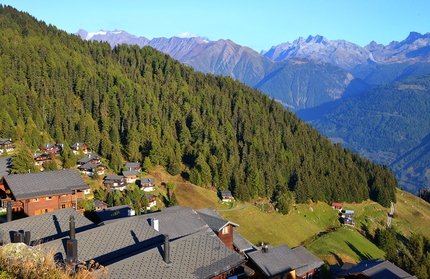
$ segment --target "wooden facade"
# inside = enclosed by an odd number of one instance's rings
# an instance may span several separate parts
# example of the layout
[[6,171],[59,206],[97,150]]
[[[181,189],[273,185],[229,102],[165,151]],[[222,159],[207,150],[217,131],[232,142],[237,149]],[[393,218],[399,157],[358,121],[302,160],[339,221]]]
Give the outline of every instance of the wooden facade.
[[233,227],[230,223],[220,230],[221,231],[215,232],[215,233],[226,246],[233,250],[234,250],[233,241]]

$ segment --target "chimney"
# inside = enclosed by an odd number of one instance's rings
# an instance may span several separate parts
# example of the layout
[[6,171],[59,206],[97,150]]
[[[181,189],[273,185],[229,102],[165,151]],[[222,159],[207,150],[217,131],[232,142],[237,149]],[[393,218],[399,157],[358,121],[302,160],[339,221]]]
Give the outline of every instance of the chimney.
[[24,234],[24,242],[26,245],[30,245],[31,239],[31,232],[29,231],[25,231]]
[[154,218],[151,218],[150,221],[151,224],[150,224],[152,228],[153,228],[157,231],[159,231],[159,224],[158,219]]
[[128,216],[135,216],[135,210],[133,209],[129,209],[128,212]]
[[24,241],[24,234],[20,232],[14,232],[13,242],[16,243],[23,243]]
[[267,244],[262,247],[262,252],[264,253],[268,253],[268,249],[269,249]]
[[7,222],[13,221],[12,220],[12,202],[11,200],[7,200],[6,202],[7,218]]
[[75,238],[75,224],[74,217],[72,214],[70,217],[70,224],[69,222],[70,228],[70,238],[67,242],[66,253],[66,258],[65,260],[67,264],[71,265],[75,265],[77,262],[77,256],[78,258],[77,249],[77,241]]
[[164,255],[163,259],[166,264],[170,264],[170,248],[169,241],[169,237],[166,233],[166,235],[164,235]]
[[74,216],[72,215],[70,215],[70,219],[68,220],[70,220],[69,224],[70,230],[70,239],[75,239],[75,225]]

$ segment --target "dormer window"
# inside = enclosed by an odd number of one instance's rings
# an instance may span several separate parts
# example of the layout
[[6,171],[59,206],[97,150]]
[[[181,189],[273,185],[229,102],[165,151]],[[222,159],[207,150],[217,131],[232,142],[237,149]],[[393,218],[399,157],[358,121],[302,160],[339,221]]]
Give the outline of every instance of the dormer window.
[[222,230],[222,234],[228,234],[229,232],[229,226],[225,226]]

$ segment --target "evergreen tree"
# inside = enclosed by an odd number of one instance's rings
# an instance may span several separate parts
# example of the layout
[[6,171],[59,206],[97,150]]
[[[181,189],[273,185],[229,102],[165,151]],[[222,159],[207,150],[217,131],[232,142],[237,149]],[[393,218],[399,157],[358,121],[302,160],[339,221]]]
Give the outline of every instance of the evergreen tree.
[[21,174],[26,173],[39,172],[39,168],[35,165],[34,161],[34,157],[32,152],[28,146],[23,142],[17,142],[16,144],[16,148],[13,156],[12,157],[12,162],[11,173],[14,174]]

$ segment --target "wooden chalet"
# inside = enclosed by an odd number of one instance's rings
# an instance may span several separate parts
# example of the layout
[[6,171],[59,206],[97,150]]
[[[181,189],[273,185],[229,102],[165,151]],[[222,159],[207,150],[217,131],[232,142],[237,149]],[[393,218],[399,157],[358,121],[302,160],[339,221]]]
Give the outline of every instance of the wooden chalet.
[[156,202],[156,196],[152,194],[146,194],[146,196],[148,200],[148,205],[147,210],[150,210],[150,208],[155,207],[157,205]]
[[128,162],[125,164],[125,168],[129,171],[133,171],[140,172],[141,170],[141,163],[139,162]]
[[86,164],[101,164],[101,157],[97,154],[91,153],[87,153],[85,157],[81,158],[77,161],[77,164],[78,166]]
[[239,227],[239,225],[235,223],[228,221],[223,218],[217,213],[215,209],[211,208],[205,208],[196,211],[199,215],[208,225],[221,240],[227,247],[234,250],[233,239],[233,227]]
[[134,171],[122,171],[122,174],[125,178],[128,184],[129,183],[135,183],[138,178],[139,178],[139,174],[138,172],[133,170]]
[[88,145],[85,143],[81,142],[77,142],[75,143],[70,146],[73,152],[76,154],[78,153],[80,149],[85,153],[88,153],[89,151]]
[[3,153],[3,150],[6,150],[8,152],[14,151],[15,147],[13,144],[11,139],[0,139],[0,151],[1,149]]
[[155,191],[155,179],[153,178],[141,178],[140,181],[139,186],[140,184],[140,189],[147,192]]
[[50,155],[47,153],[34,153],[33,159],[34,158],[35,165],[40,166],[47,161],[50,161],[51,159]]
[[353,222],[354,214],[354,210],[341,210],[341,213],[340,213],[342,220],[343,224],[345,224],[354,225],[355,223]]
[[90,188],[81,177],[78,171],[70,169],[35,173],[7,175],[3,177],[3,182],[0,186],[0,191],[2,196],[2,200],[12,200],[13,212],[20,213],[30,216],[41,214],[64,208],[73,208],[78,209],[78,201],[85,199],[85,194],[90,192]]
[[93,176],[96,171],[98,175],[103,175],[106,169],[103,165],[99,164],[85,164],[83,165],[79,165],[78,168],[80,172],[87,175],[91,177]]
[[63,146],[64,145],[60,144],[44,143],[40,148],[41,151],[45,153],[54,154],[60,154],[63,148]]
[[234,198],[231,192],[232,191],[220,191],[219,195],[220,195],[221,200],[224,202],[230,202],[234,201]]
[[128,184],[126,181],[124,176],[116,175],[108,175],[110,176],[105,176],[104,179],[103,183],[105,187],[111,191],[115,191],[117,190],[122,191],[126,188]]
[[392,263],[386,260],[378,259],[369,260],[363,261],[357,264],[346,270],[343,270],[335,276],[340,279],[378,279],[382,278],[397,279],[418,279],[417,277],[410,274],[405,271]]

